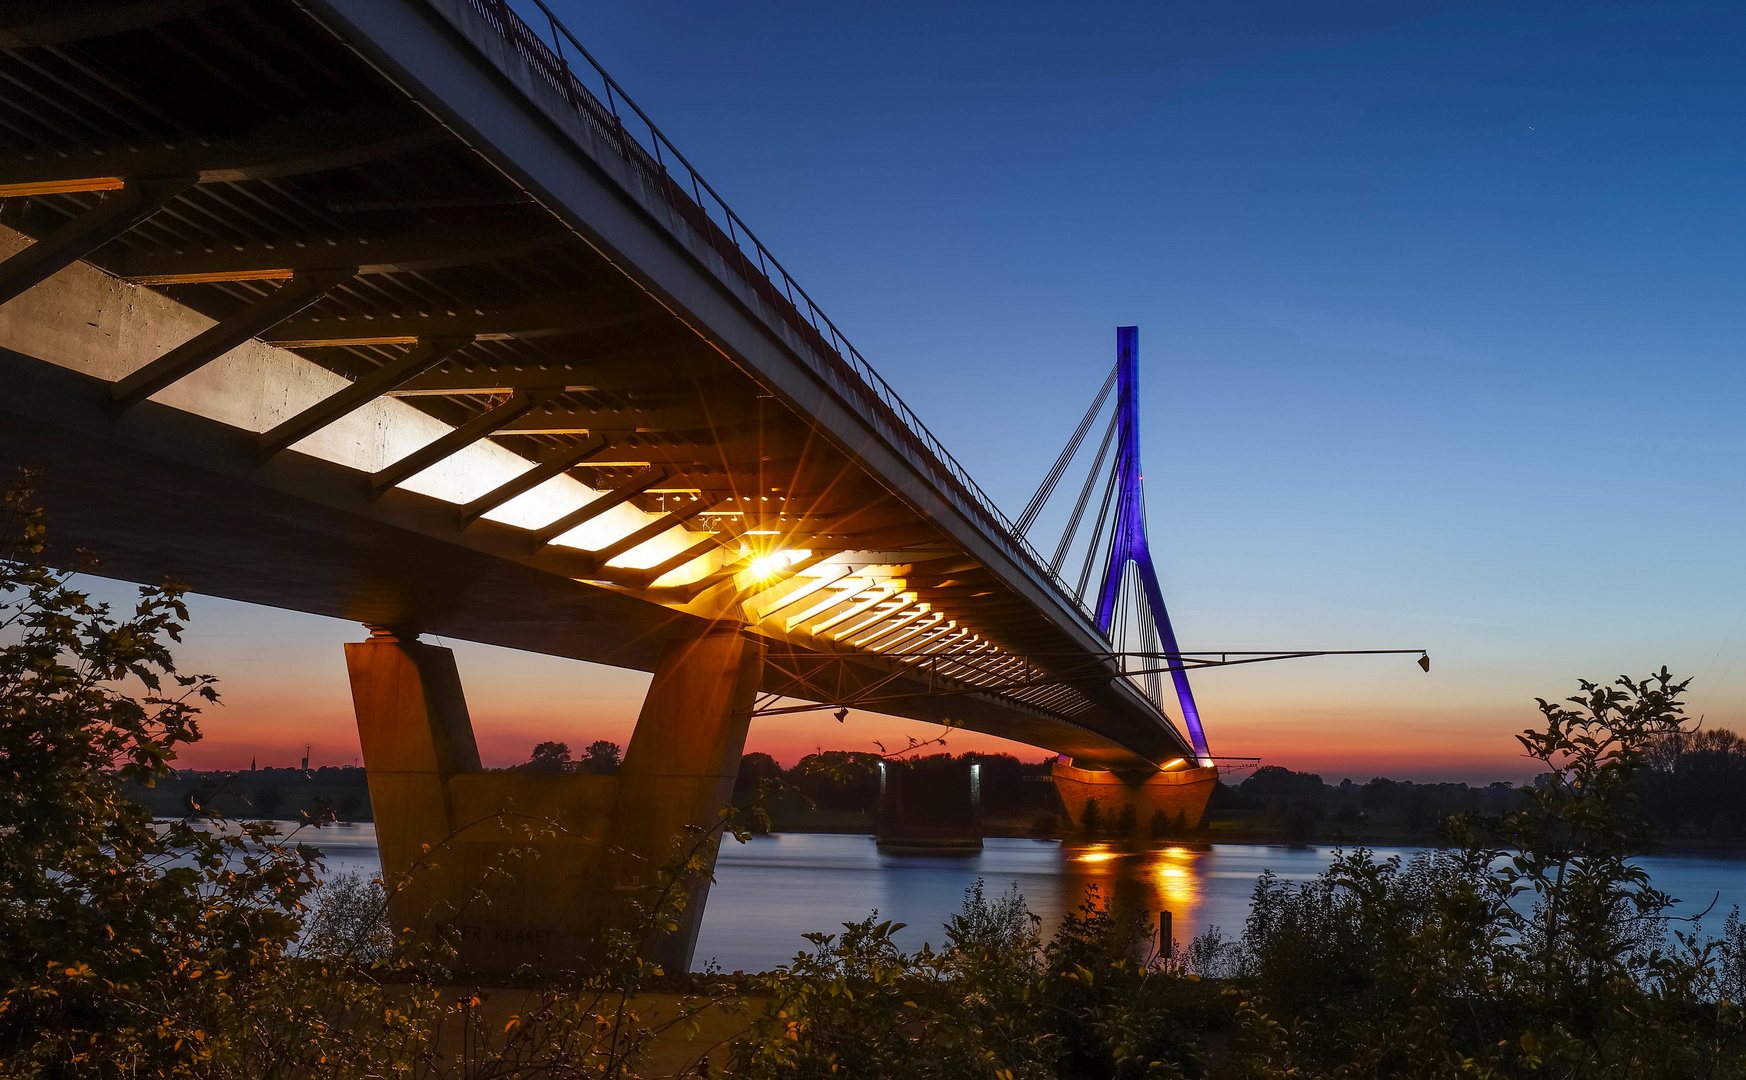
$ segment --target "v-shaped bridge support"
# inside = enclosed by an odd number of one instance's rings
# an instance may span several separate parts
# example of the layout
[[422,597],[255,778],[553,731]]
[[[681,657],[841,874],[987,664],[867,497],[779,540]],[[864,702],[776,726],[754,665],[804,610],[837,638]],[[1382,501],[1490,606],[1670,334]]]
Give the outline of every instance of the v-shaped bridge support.
[[1108,636],[1115,618],[1121,587],[1129,565],[1135,566],[1158,637],[1160,649],[1173,668],[1171,672],[1184,720],[1199,765],[1210,766],[1212,762],[1193,694],[1163,598],[1148,542],[1139,443],[1138,408],[1138,328],[1130,326],[1117,329],[1117,455],[1114,465],[1117,497],[1110,554],[1098,594],[1096,617],[1099,628]]

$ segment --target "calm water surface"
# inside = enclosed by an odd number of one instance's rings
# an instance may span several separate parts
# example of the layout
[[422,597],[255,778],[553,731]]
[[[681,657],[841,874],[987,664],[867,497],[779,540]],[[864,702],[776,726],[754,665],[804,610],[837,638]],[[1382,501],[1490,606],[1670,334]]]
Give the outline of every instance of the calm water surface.
[[[882,855],[868,836],[825,834],[781,834],[723,846],[696,953],[697,967],[712,961],[722,970],[761,970],[790,961],[807,943],[799,935],[811,931],[833,932],[872,913],[910,924],[896,936],[906,950],[942,941],[941,923],[960,908],[966,890],[980,877],[991,895],[1016,885],[1048,934],[1094,883],[1107,893],[1118,889],[1142,901],[1149,910],[1171,910],[1176,940],[1184,943],[1213,924],[1233,935],[1241,930],[1256,877],[1268,868],[1286,880],[1308,880],[1328,866],[1333,849],[1255,845],[1165,846],[1133,852],[1110,845],[1067,845],[1057,841],[991,838],[979,855],[957,858]],[[1711,856],[1681,855],[1644,858],[1656,886],[1683,900],[1677,914],[1692,914],[1717,901],[1706,927],[1715,932],[1733,904],[1746,909],[1746,860]],[[379,872],[374,830],[369,824],[324,828],[310,838],[327,855],[330,872]],[[1378,856],[1411,856],[1418,848],[1377,849]]]

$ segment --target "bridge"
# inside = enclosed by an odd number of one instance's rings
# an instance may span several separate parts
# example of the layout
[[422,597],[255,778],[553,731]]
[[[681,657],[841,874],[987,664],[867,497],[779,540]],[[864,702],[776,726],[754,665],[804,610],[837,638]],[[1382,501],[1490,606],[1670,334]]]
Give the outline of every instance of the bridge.
[[[0,467],[36,469],[58,559],[94,551],[104,575],[351,620],[372,630],[346,651],[386,871],[411,873],[395,918],[450,927],[476,969],[573,965],[689,826],[710,826],[730,791],[753,714],[859,708],[998,735],[1058,752],[1057,783],[1074,814],[1091,796],[1199,818],[1216,775],[1186,678],[1191,667],[1230,660],[1180,652],[1147,547],[1139,475],[1137,333],[1124,328],[1106,390],[1020,523],[1007,518],[662,132],[549,13],[530,24],[502,0],[138,0],[44,6],[0,29]],[[654,673],[619,776],[542,776],[482,770],[453,657],[418,636],[436,634]],[[1113,387],[1108,433],[1052,558],[1033,549],[1027,533]],[[668,966],[688,964],[707,885],[695,880],[681,925],[652,946]],[[507,859],[511,885],[481,902],[459,900]],[[1077,530],[1103,484],[1094,529]]]

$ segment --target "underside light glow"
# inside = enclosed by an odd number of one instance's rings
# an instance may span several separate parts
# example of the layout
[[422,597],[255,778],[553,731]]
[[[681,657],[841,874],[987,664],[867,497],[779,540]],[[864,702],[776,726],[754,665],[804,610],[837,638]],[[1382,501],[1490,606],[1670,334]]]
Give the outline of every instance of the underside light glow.
[[755,579],[761,581],[775,577],[780,571],[786,567],[786,563],[774,554],[755,558],[748,567],[748,574]]
[[854,597],[847,594],[859,592],[861,585],[859,577],[851,576],[849,582],[843,585],[833,585],[827,595],[809,608],[785,620],[785,629],[790,631],[842,604],[853,602]]
[[[287,350],[251,340],[229,353],[229,365],[210,365],[177,382],[155,398],[161,404],[259,434],[352,385],[349,380]],[[368,473],[374,473],[456,430],[397,397],[380,397],[292,444],[302,454]],[[463,448],[400,482],[398,488],[457,505],[465,504],[533,468],[535,463],[486,438]],[[562,474],[516,496],[482,515],[488,520],[521,528],[538,529],[600,497],[602,492]],[[555,546],[588,549],[602,548],[661,517],[627,504],[616,506],[581,527],[551,541]],[[121,288],[130,308],[146,319],[174,320],[181,308],[168,298],[135,285],[118,285],[96,268],[75,266],[62,273],[76,283],[85,276],[102,289]],[[681,526],[622,555],[613,566],[650,566],[695,543],[703,535]],[[224,380],[233,378],[239,364],[260,384],[259,392],[239,393]],[[126,372],[101,365],[86,371],[101,378],[118,378]],[[272,401],[272,408],[258,408],[261,401]],[[118,357],[105,357],[105,364],[119,362]],[[105,183],[83,189],[104,190]]]
[[[259,435],[352,386],[351,381],[285,348],[251,339],[227,353],[225,361],[195,371],[153,397],[161,405]],[[299,453],[368,474],[375,473],[455,431],[455,427],[392,395],[385,394],[293,443]],[[485,437],[395,484],[400,490],[463,506],[537,467],[536,462]],[[565,473],[554,476],[485,512],[484,520],[524,529],[540,529],[601,497],[604,491]],[[109,296],[117,289],[131,315],[148,323],[175,324],[187,311],[170,298],[139,285],[118,281],[89,264],[77,263],[64,269],[57,279],[76,293]],[[615,569],[650,569],[695,545],[736,513],[722,510],[709,516],[699,515],[613,557],[607,565]],[[587,551],[605,548],[659,520],[664,515],[626,503],[612,507],[580,527],[550,541],[553,546]],[[126,350],[109,350],[96,357],[65,349],[38,359],[112,381],[127,375]],[[118,190],[122,178],[97,176],[22,186],[0,186],[0,196]],[[678,585],[719,569],[723,553],[710,552],[668,572],[660,581]],[[587,468],[650,467],[649,460],[616,460],[588,460]],[[664,488],[670,503],[697,502],[699,496],[682,488]],[[225,280],[270,279],[281,275],[276,269]],[[18,235],[0,227],[0,239],[8,243]],[[415,337],[390,335],[386,340],[411,343]],[[560,429],[581,434],[586,428]]]
[[798,587],[776,598],[773,603],[759,606],[756,611],[756,620],[761,621],[790,608],[797,608],[803,601],[817,606],[819,593],[824,595],[826,604],[836,603],[831,590],[835,588],[840,591],[842,587],[836,582],[852,573],[851,568],[838,564],[825,563],[812,570]]
[[1160,766],[1162,770],[1172,770],[1186,765],[1186,759],[1178,757]]
[[755,582],[765,582],[773,579],[797,563],[811,556],[811,551],[803,549],[783,549],[753,558],[745,573]]

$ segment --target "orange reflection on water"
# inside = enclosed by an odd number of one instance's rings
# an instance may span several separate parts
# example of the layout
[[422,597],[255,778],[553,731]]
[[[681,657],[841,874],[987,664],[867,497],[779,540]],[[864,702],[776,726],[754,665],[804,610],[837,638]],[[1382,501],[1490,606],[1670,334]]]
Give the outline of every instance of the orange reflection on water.
[[1144,907],[1155,924],[1158,911],[1170,911],[1180,940],[1190,928],[1200,926],[1204,876],[1211,849],[1179,844],[1156,847],[1097,843],[1067,848],[1067,873],[1061,877],[1063,909],[1076,909],[1085,901],[1088,887],[1095,885],[1104,903],[1119,898],[1122,902]]
[[1151,875],[1156,884],[1156,892],[1160,900],[1153,910],[1168,910],[1178,918],[1191,918],[1198,913],[1201,879],[1196,870],[1197,857],[1207,854],[1181,846],[1173,846],[1151,852]]
[[1113,849],[1110,844],[1096,844],[1080,850],[1073,851],[1069,856],[1074,862],[1085,863],[1100,863],[1122,858],[1124,853]]

